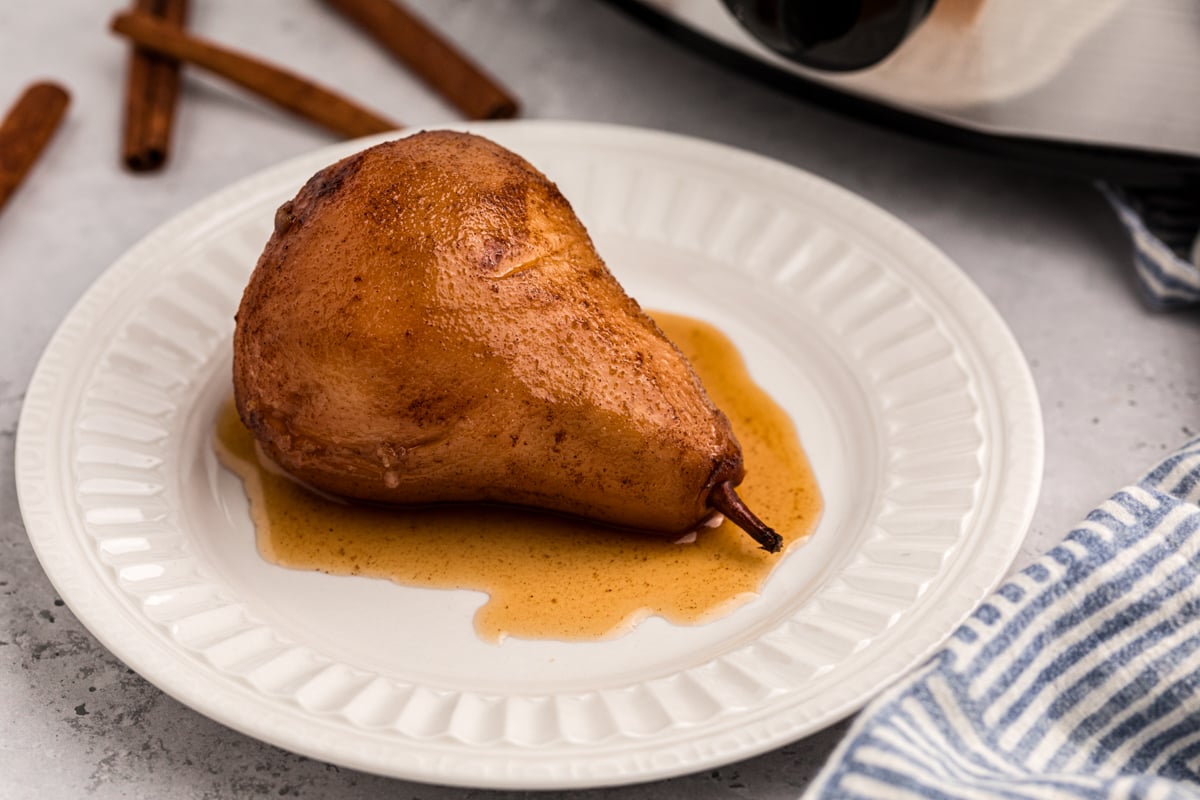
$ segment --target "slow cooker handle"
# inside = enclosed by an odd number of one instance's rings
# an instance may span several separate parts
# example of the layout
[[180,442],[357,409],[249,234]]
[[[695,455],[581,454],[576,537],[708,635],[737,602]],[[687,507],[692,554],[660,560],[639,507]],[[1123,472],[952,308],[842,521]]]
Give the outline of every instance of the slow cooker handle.
[[929,13],[937,0],[722,0],[739,22],[767,47],[807,67],[821,70],[841,72],[864,69],[880,62],[894,51]]

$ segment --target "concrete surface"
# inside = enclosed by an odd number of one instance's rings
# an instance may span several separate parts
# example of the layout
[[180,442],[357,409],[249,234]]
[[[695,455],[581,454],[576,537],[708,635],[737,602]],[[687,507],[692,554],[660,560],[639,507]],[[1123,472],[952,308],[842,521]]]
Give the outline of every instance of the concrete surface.
[[[606,121],[683,132],[763,153],[829,178],[898,215],[942,248],[975,279],[1009,322],[1029,359],[1042,397],[1046,431],[1046,468],[1043,494],[1018,566],[1055,542],[1094,504],[1200,428],[1200,320],[1195,313],[1154,314],[1142,307],[1133,285],[1127,241],[1102,199],[1087,185],[1040,177],[843,120],[741,79],[668,44],[605,5],[577,0],[427,0],[414,4],[522,96],[527,117]],[[80,294],[120,254],[165,219],[239,177],[331,141],[328,135],[200,74],[188,74],[172,161],[162,174],[133,177],[117,163],[126,49],[106,31],[108,17],[124,4],[110,0],[0,4],[0,105],[6,106],[35,77],[64,82],[74,94],[68,120],[35,172],[0,218],[0,513],[0,797],[173,797],[449,798],[501,796],[390,780],[307,760],[230,731],[164,696],[99,645],[55,595],[25,537],[15,497],[12,456],[21,398],[43,346]],[[193,29],[310,74],[414,126],[459,118],[457,114],[316,0],[206,0],[194,4]],[[558,796],[796,798],[844,733],[844,724],[771,753],[720,769],[656,784]]]

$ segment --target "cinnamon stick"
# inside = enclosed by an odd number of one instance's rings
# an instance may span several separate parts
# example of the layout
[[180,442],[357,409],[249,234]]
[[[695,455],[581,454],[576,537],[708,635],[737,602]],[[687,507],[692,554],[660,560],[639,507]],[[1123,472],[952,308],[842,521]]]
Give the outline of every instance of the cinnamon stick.
[[495,119],[514,117],[518,111],[518,102],[511,94],[452,44],[394,0],[325,0],[328,4],[346,16],[380,43],[471,119]]
[[284,108],[343,136],[356,137],[392,130],[400,127],[397,123],[358,105],[332,91],[283,69],[192,35],[172,25],[141,12],[124,12],[116,15],[110,24],[113,31],[152,51],[205,69],[235,83]]
[[58,126],[69,103],[69,93],[56,83],[40,82],[28,87],[0,123],[0,208],[1,210],[26,176]]
[[[123,160],[129,168],[139,172],[159,169],[165,162],[168,155],[180,78],[180,65],[176,59],[160,55],[136,44],[131,51],[126,94]],[[182,30],[187,14],[188,0],[135,0],[134,7],[138,12],[150,14]]]

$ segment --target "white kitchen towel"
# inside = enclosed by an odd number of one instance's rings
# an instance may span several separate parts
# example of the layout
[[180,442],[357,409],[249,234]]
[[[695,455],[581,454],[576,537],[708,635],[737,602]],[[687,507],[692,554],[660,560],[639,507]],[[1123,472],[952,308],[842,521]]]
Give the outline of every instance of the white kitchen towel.
[[1053,550],[1001,586],[953,635],[938,655],[876,699],[860,716],[805,797],[818,798],[940,798],[1200,798],[1200,438],[1163,460],[1138,483],[1125,487],[1096,509]]
[[1112,205],[1131,236],[1134,248],[1134,265],[1147,303],[1155,309],[1166,309],[1200,303],[1200,191],[1141,191],[1100,184],[1100,189]]

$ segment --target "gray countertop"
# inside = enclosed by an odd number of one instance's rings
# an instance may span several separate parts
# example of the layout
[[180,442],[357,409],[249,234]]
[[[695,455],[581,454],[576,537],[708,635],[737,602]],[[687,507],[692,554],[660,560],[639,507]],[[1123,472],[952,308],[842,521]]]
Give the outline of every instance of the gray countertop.
[[[1017,567],[1050,546],[1095,504],[1200,428],[1200,327],[1196,313],[1155,314],[1143,308],[1132,279],[1129,244],[1103,199],[1088,185],[1041,177],[844,120],[748,82],[669,44],[604,4],[573,0],[426,0],[415,5],[519,94],[527,117],[602,121],[681,132],[765,154],[828,178],[890,211],[942,248],[977,282],[1011,326],[1033,369],[1045,415],[1046,457],[1043,492]],[[163,173],[134,177],[119,166],[118,153],[126,48],[105,30],[118,1],[0,4],[0,105],[7,106],[27,83],[44,76],[64,83],[74,95],[68,119],[28,182],[0,217],[0,480],[0,797],[213,797],[255,796],[452,798],[490,794],[394,781],[305,759],[231,731],[161,694],[100,645],[62,603],[40,568],[22,527],[14,486],[13,449],[22,397],[43,348],[74,302],[113,260],[168,217],[249,173],[332,141],[327,134],[195,72],[187,75],[172,161]],[[458,119],[456,113],[316,0],[206,0],[194,4],[193,29],[316,77],[413,126]],[[589,793],[634,797],[797,797],[845,731],[845,723],[761,757],[670,781]]]

